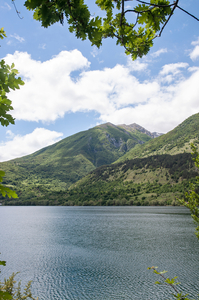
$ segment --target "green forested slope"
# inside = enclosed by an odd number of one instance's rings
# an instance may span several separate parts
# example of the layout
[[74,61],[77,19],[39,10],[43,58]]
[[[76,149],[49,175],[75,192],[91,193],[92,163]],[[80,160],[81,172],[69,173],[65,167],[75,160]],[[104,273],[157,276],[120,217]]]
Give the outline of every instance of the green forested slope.
[[136,145],[136,147],[132,149],[117,161],[124,161],[127,159],[132,159],[138,157],[146,157],[151,155],[162,154],[169,154],[173,155],[178,153],[191,152],[190,143],[194,141],[198,142],[199,136],[199,113],[190,117],[168,133],[151,140],[143,145]]
[[[5,169],[7,176],[4,183],[16,189],[20,200],[6,200],[8,204],[64,205],[152,205],[176,203],[176,197],[180,197],[188,186],[188,181],[193,180],[197,173],[192,162],[190,151],[190,141],[198,143],[199,131],[199,113],[186,120],[170,132],[154,139],[140,131],[127,127],[120,127],[107,123],[69,137],[49,147],[42,149],[31,155],[0,164],[0,168]],[[1,199],[2,204],[6,202]]]
[[61,198],[57,197],[57,200],[60,199],[61,203],[66,205],[70,204],[85,205],[166,205],[177,204],[176,197],[182,197],[188,186],[188,182],[194,180],[197,173],[190,153],[182,153],[182,154],[172,155],[159,155],[125,161],[126,162],[101,167],[96,169],[76,183],[72,185],[67,193],[63,194]]
[[38,194],[36,197],[32,195],[29,199],[20,197],[18,201],[12,200],[7,200],[7,204],[14,205],[76,205],[172,205],[177,205],[176,197],[182,197],[185,191],[188,189],[189,181],[193,181],[197,173],[190,153],[185,153],[174,155],[162,155],[150,156],[146,158],[138,158],[136,159],[100,167],[94,170],[77,182],[72,185],[69,189],[57,191],[53,190],[47,192],[43,189],[43,194]]
[[147,135],[137,130],[133,132],[129,132],[110,123],[107,123],[79,133],[64,139],[57,143],[42,149],[30,155],[7,162],[0,163],[0,168],[6,172],[4,183],[14,188],[18,193],[20,198],[27,199],[36,196],[46,195],[50,191],[57,191],[64,190],[94,169],[102,165],[112,163],[127,152],[138,143],[144,143],[152,138]]

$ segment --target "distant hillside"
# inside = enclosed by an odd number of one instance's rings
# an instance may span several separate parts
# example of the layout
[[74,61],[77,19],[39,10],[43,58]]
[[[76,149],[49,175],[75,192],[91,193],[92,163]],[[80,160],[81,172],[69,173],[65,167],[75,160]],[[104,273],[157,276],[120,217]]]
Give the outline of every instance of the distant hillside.
[[172,156],[170,155],[162,155],[150,156],[146,158],[140,158],[106,166],[102,166],[94,170],[64,191],[48,191],[43,190],[43,195],[41,194],[36,197],[32,195],[23,199],[20,196],[19,200],[7,200],[6,204],[19,205],[101,205],[105,206],[110,205],[178,205],[176,198],[180,198],[188,188],[189,181],[194,181],[195,177],[198,173],[194,166],[190,153],[183,153]]
[[91,171],[100,166],[110,164],[126,153],[137,144],[142,144],[151,139],[151,137],[137,130],[130,132],[122,128],[116,126],[110,123],[106,123],[95,127],[86,131],[83,131],[62,140],[57,143],[42,149],[30,155],[7,162],[0,163],[0,168],[6,172],[4,183],[14,188],[24,200],[25,197],[39,196],[47,193],[51,190],[64,190],[87,174]]
[[183,122],[175,128],[166,134],[160,136],[155,139],[150,140],[150,141],[143,145],[138,145],[132,149],[118,160],[118,162],[123,161],[127,159],[146,157],[152,155],[156,155],[169,154],[173,155],[186,152],[191,152],[190,143],[194,141],[199,144],[199,113],[190,117]]
[[7,176],[4,183],[14,188],[19,196],[19,200],[0,199],[3,204],[35,205],[158,205],[176,204],[176,197],[181,197],[188,186],[188,180],[194,180],[197,173],[191,158],[190,149],[190,142],[195,142],[199,144],[199,113],[192,116],[168,133],[152,139],[152,134],[137,124],[116,126],[110,123],[100,125],[86,131],[81,132],[25,157],[0,164],[0,168],[5,170]]
[[66,205],[70,203],[81,205],[166,205],[177,204],[176,199],[178,197],[183,197],[184,192],[188,189],[188,182],[194,180],[198,172],[195,167],[190,153],[181,153],[183,154],[171,155],[161,155],[151,156],[144,158],[139,158],[119,163],[101,167],[96,169],[76,183],[70,187],[69,191],[61,196],[62,198],[57,197],[61,203]]

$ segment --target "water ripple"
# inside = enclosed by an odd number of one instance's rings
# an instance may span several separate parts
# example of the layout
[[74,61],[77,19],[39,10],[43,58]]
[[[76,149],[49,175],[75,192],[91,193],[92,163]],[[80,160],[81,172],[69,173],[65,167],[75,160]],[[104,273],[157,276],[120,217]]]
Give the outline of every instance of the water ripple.
[[197,295],[199,262],[198,258],[199,244],[194,235],[194,226],[188,212],[182,208],[143,208],[109,207],[105,208],[49,207],[0,207],[0,214],[1,258],[7,261],[7,267],[2,270],[2,277],[7,276],[14,271],[22,271],[18,276],[24,283],[32,279],[34,295],[39,295],[39,300],[61,300],[65,299],[72,300],[122,300],[141,300],[158,300],[169,298],[169,289],[161,286],[155,286],[154,282],[159,278],[146,268],[153,265],[158,265],[160,270],[167,269],[171,278],[177,275],[182,283],[181,291],[188,292],[193,298]]

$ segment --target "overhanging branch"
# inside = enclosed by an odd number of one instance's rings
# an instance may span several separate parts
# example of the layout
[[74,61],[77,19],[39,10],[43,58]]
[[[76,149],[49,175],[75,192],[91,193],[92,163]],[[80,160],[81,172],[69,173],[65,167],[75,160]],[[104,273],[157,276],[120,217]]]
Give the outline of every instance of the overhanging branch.
[[160,32],[157,36],[158,37],[160,37],[165,27],[173,14],[175,9],[176,9],[176,8],[178,4],[179,0],[177,0],[176,2],[175,0],[174,6],[168,18],[164,24]]
[[144,1],[138,0],[135,1],[142,3],[143,4],[149,5],[155,7],[170,7],[174,6],[176,1],[172,4],[166,5],[162,5],[149,3]]
[[199,19],[193,15],[191,14],[187,11],[177,5],[178,8],[184,12],[198,21],[199,21]]

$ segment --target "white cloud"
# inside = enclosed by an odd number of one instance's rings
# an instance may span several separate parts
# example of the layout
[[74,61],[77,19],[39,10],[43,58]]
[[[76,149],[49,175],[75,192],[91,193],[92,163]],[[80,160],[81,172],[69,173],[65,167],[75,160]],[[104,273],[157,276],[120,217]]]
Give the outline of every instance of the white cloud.
[[195,46],[193,50],[191,51],[189,55],[192,60],[194,61],[199,58],[199,36],[197,40],[192,42],[191,44],[194,46]]
[[[198,68],[188,68],[188,64],[183,62],[174,64],[164,65],[158,75],[150,77],[148,65],[140,61],[132,62],[127,61],[127,66],[117,65],[113,68],[106,68],[102,70],[88,70],[90,63],[78,50],[68,52],[64,50],[50,60],[43,62],[33,60],[27,53],[14,52],[14,55],[7,55],[6,58],[7,63],[14,62],[21,75],[23,76],[26,83],[21,89],[10,93],[10,97],[13,101],[14,110],[13,115],[19,120],[50,122],[64,116],[65,112],[74,112],[95,111],[100,114],[100,119],[103,123],[109,121],[115,124],[119,124],[124,123],[128,124],[136,122],[151,131],[166,132],[172,129],[189,116],[199,111],[199,103],[198,99],[199,91],[199,72]],[[133,75],[134,70],[142,72],[147,80],[141,81]],[[186,78],[181,74],[186,70]]]
[[186,63],[184,63],[180,62],[182,63],[178,63],[168,64],[163,66],[162,69],[159,74],[162,76],[162,83],[165,84],[171,84],[175,80],[177,84],[177,80],[181,80],[183,76],[181,68],[182,69],[184,69],[188,68],[189,65]]
[[186,68],[188,67],[188,63],[181,63],[183,62],[179,63],[167,64],[163,66],[161,72],[160,70],[160,75],[166,75],[170,73],[174,75],[178,74],[182,71],[179,69]]
[[125,9],[131,9],[133,7],[131,5],[127,5],[126,4]]
[[189,67],[188,70],[190,72],[194,72],[199,70],[199,67],[193,66],[194,67]]
[[54,131],[52,131],[42,128],[36,128],[33,132],[24,136],[17,135],[13,137],[13,133],[10,130],[6,132],[13,139],[3,143],[0,143],[0,161],[6,161],[14,158],[23,156],[34,152],[42,148],[50,145],[60,140],[63,135],[62,133]]
[[76,71],[80,69],[89,67],[89,62],[79,51],[75,50],[70,52],[64,51],[61,52],[50,60],[43,62],[33,60],[28,53],[15,52],[14,55],[6,55],[6,62],[10,63],[15,61],[15,66],[23,77],[26,84],[19,90],[10,93],[10,98],[13,99],[13,105],[15,110],[13,114],[18,120],[45,121],[53,121],[60,117],[64,116],[65,112],[70,111],[75,107],[78,93],[75,82],[70,77],[71,72]]
[[19,36],[19,35],[15,33],[14,35],[10,35],[10,37],[14,38],[20,42],[21,43],[25,41],[25,39],[24,38]]
[[162,48],[164,49],[161,49],[155,52],[151,53],[152,58],[153,57],[157,57],[161,55],[163,53],[167,53],[168,52],[166,48]]
[[199,45],[199,36],[197,40],[192,42],[191,44],[195,46],[195,45]]
[[131,71],[136,71],[140,72],[146,70],[148,66],[148,64],[146,63],[140,62],[142,61],[138,59],[134,61],[132,61],[132,60],[129,56],[128,59],[128,65],[127,63],[128,69],[129,67]]
[[192,52],[190,53],[190,57],[193,61],[199,58],[199,45],[196,45]]
[[6,133],[6,138],[9,139],[13,138],[14,137],[14,133],[10,130],[7,130]]
[[192,73],[190,77],[182,80],[176,84],[175,81],[173,84],[166,87],[161,87],[160,85],[160,90],[153,94],[146,103],[141,103],[134,107],[127,107],[116,110],[113,113],[109,114],[109,112],[105,113],[101,117],[102,122],[109,121],[115,124],[125,123],[128,124],[135,122],[141,125],[147,129],[152,131],[165,132],[172,129],[191,115],[199,112],[199,103],[198,99],[199,91],[199,71],[198,69]]

